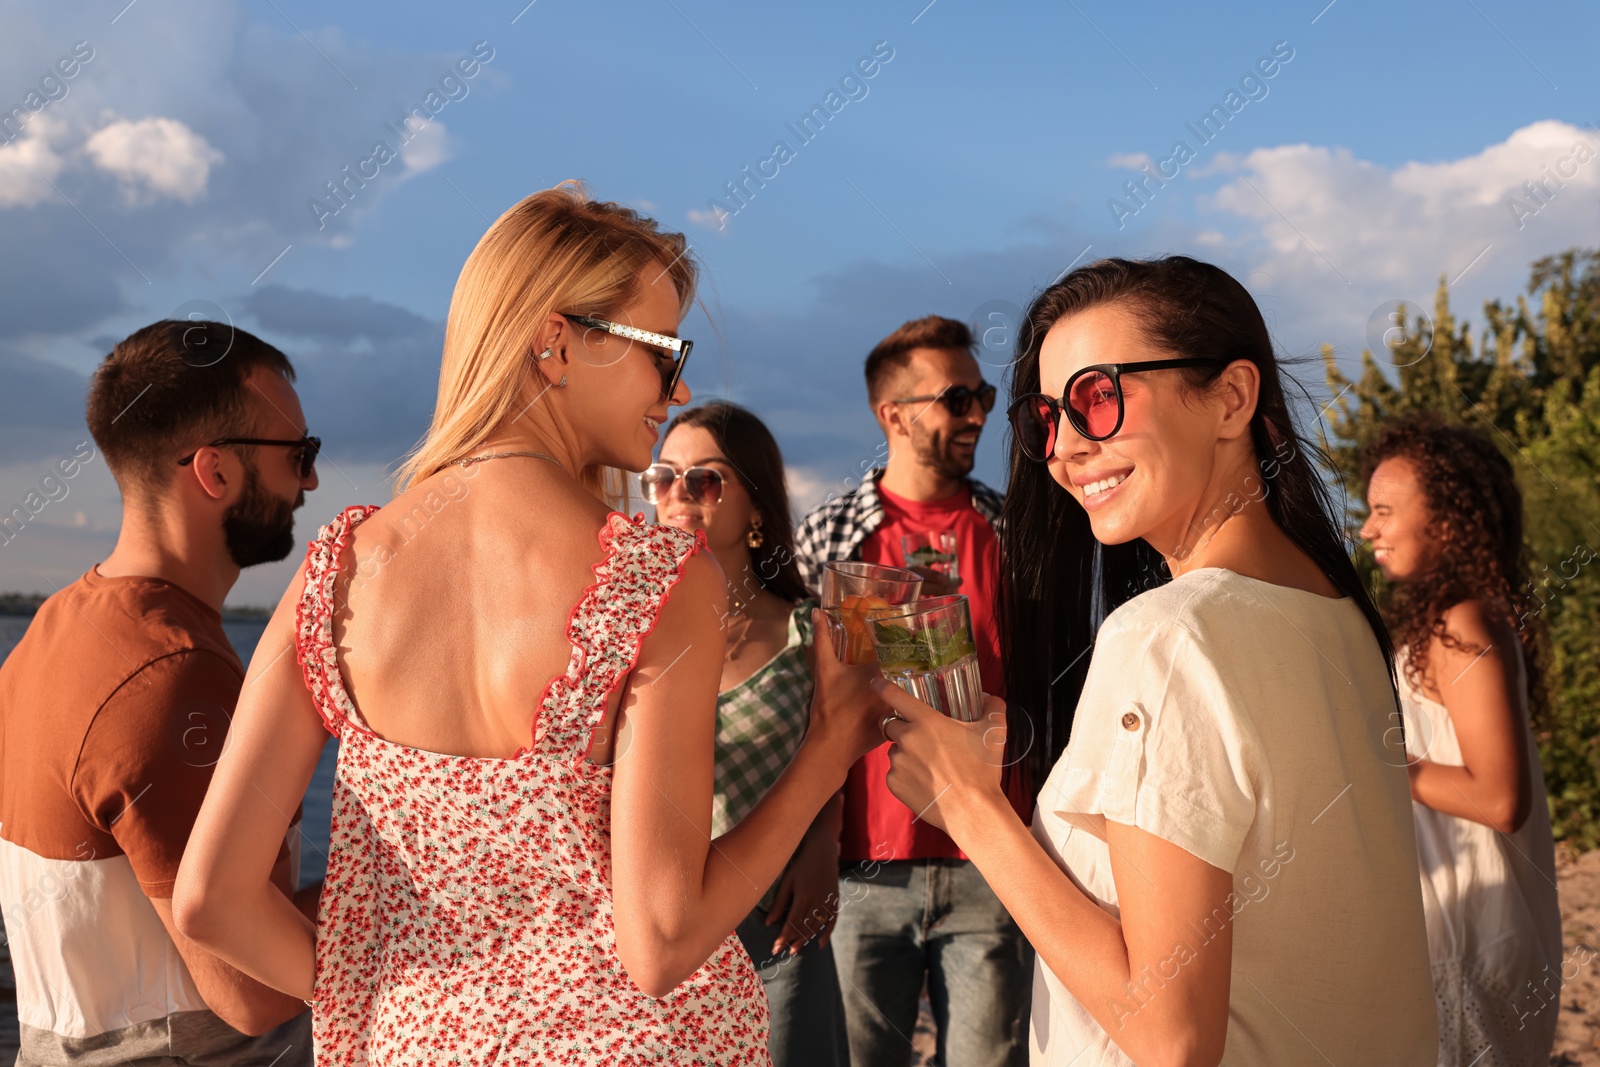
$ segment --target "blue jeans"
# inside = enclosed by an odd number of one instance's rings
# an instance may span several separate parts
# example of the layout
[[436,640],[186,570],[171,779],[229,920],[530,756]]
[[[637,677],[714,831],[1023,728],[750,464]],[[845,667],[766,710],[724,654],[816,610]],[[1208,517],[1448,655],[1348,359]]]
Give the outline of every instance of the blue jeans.
[[844,997],[851,1061],[857,1067],[909,1067],[920,994],[925,980],[937,1031],[939,1067],[1022,1067],[1026,1062],[1033,954],[1018,928],[970,860],[928,859],[844,864],[841,868],[841,908],[833,939]]
[[816,939],[810,940],[796,956],[771,957],[771,947],[783,928],[782,922],[769,926],[763,921],[767,909],[758,907],[737,927],[737,933],[763,981],[768,1000],[771,1027],[768,1045],[773,1067],[850,1067],[849,1052],[845,1034],[844,1012],[832,945],[819,947]]

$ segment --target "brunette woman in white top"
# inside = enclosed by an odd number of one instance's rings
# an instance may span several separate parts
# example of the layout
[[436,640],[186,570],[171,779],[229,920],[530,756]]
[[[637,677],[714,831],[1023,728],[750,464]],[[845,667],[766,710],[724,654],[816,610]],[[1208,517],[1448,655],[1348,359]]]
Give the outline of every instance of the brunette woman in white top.
[[1441,1037],[1439,1067],[1504,1067],[1547,1062],[1555,1035],[1562,975],[1562,930],[1555,878],[1553,841],[1542,771],[1529,720],[1529,696],[1540,694],[1539,626],[1522,545],[1522,502],[1511,465],[1485,434],[1419,414],[1387,425],[1362,457],[1371,512],[1360,534],[1372,544],[1376,563],[1396,589],[1387,613],[1402,650],[1401,687],[1424,903]]
[[[948,832],[977,865],[1038,952],[1031,1027],[1034,1064],[1434,1064],[1437,1042],[1424,926],[1388,636],[1347,555],[1322,474],[1289,417],[1281,375],[1261,313],[1242,286],[1220,269],[1178,256],[1152,261],[1104,260],[1074,271],[1036,297],[1018,334],[1011,474],[1002,526],[1007,565],[1009,731],[997,700],[986,723],[954,722],[890,687],[891,790]],[[1048,771],[1030,833],[1006,807],[998,765],[1021,757]]]

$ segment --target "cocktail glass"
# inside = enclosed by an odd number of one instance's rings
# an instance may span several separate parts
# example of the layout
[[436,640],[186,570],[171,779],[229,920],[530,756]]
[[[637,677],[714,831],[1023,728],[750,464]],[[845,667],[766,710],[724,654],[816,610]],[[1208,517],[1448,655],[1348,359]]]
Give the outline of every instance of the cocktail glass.
[[960,595],[923,598],[904,608],[877,609],[868,614],[871,639],[881,672],[907,692],[955,720],[974,722],[982,715],[983,698],[981,678],[971,624],[969,598]]
[[920,593],[923,577],[905,569],[855,561],[833,561],[825,565],[821,591],[822,601],[835,653],[841,661],[855,666],[875,662],[866,614],[872,610],[905,606],[915,601]]
[[902,535],[901,542],[906,568],[924,567],[945,575],[951,579],[958,579],[957,535],[952,531],[930,531]]

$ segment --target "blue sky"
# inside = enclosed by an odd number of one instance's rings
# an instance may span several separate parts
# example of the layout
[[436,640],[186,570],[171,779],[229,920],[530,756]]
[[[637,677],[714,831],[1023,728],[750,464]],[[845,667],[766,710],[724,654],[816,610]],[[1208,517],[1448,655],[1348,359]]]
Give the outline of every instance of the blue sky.
[[[1456,313],[1478,322],[1483,298],[1518,293],[1532,258],[1598,239],[1600,163],[1574,160],[1578,141],[1600,148],[1600,106],[1590,52],[1600,30],[1593,4],[1460,0],[1394,5],[1348,0],[1264,4],[895,2],[731,5],[695,0],[375,5],[268,0],[97,0],[92,3],[0,3],[0,115],[24,107],[25,123],[0,150],[0,507],[9,512],[81,440],[84,376],[121,335],[180,309],[203,308],[262,334],[297,361],[309,423],[327,441],[321,486],[302,513],[301,534],[348,502],[387,500],[384,472],[427,425],[447,304],[460,265],[491,219],[527,193],[575,177],[686,232],[705,268],[704,305],[683,327],[698,342],[689,382],[699,396],[728,395],[764,413],[784,444],[797,500],[814,501],[871,455],[877,441],[858,371],[870,345],[905,319],[935,312],[994,326],[1077,258],[1188,252],[1232,269],[1258,297],[1284,354],[1312,355],[1323,342],[1351,361],[1370,343],[1369,318],[1388,301],[1430,301],[1441,273],[1456,279]],[[48,591],[78,575],[110,549],[119,519],[114,483],[93,461],[0,549],[0,589]],[[359,165],[433,89],[429,124],[334,214],[323,184]],[[720,228],[711,201],[733,208],[724,185],[772,158],[779,140],[789,153]],[[246,572],[234,602],[275,601],[293,561]],[[1553,168],[1569,176],[1520,219],[1510,200]],[[980,446],[979,476],[1000,482],[1002,436],[997,425]],[[1123,192],[1145,163],[1168,175],[1140,203]],[[815,105],[829,118],[805,141],[794,130]],[[76,44],[90,59],[59,77]],[[1007,353],[996,348],[990,378],[999,381]],[[1217,106],[1207,143],[1194,131]]]

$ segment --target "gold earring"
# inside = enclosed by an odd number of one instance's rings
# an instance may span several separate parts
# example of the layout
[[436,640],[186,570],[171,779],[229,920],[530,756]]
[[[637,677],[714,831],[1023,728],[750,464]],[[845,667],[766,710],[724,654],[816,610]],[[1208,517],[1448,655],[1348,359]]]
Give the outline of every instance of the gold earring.
[[761,531],[762,521],[762,516],[758,513],[753,517],[751,528],[747,533],[746,542],[749,548],[760,548],[764,543],[764,536]]

